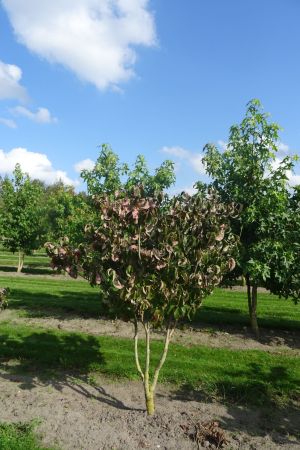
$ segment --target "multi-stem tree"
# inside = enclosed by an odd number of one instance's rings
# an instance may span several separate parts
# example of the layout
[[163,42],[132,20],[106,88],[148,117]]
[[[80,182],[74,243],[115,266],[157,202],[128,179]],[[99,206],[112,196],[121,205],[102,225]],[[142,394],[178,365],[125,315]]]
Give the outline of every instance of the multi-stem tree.
[[[80,273],[93,285],[101,285],[106,297],[107,307],[117,313],[119,317],[132,321],[134,325],[134,345],[136,366],[143,382],[148,415],[154,413],[154,395],[160,371],[165,361],[171,337],[179,320],[191,317],[200,306],[203,300],[221,281],[223,274],[234,268],[235,262],[232,256],[236,247],[236,241],[229,228],[229,217],[236,214],[235,206],[220,204],[218,197],[212,192],[205,198],[182,194],[174,198],[166,206],[161,195],[146,198],[142,187],[136,187],[130,196],[126,190],[111,197],[107,196],[98,199],[98,208],[102,223],[100,227],[86,226],[86,241],[76,249],[71,247],[67,239],[59,246],[48,243],[46,247],[54,267],[63,268],[74,278]],[[151,330],[158,327],[165,330],[164,348],[157,367],[151,373],[150,364],[150,346]],[[138,341],[140,325],[145,331],[146,353],[144,366],[140,361]]]
[[231,126],[227,149],[223,152],[218,150],[214,144],[206,144],[204,162],[208,173],[213,179],[212,184],[224,202],[233,202],[242,205],[242,211],[238,219],[231,219],[232,230],[240,237],[240,248],[237,263],[236,277],[244,276],[247,286],[249,315],[252,328],[257,336],[259,332],[257,318],[257,286],[266,286],[273,292],[277,292],[281,276],[276,267],[276,261],[284,257],[282,244],[286,237],[285,229],[289,213],[289,190],[287,174],[293,167],[293,158],[287,156],[280,160],[276,155],[278,150],[279,126],[269,121],[267,114],[263,112],[259,100],[253,100],[248,105],[246,115],[240,125]]

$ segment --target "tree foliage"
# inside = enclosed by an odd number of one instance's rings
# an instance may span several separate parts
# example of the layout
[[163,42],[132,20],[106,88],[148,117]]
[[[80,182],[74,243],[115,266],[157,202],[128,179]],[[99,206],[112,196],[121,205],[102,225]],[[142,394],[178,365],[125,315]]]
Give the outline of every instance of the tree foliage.
[[205,156],[203,160],[208,173],[213,179],[212,185],[217,190],[223,202],[234,202],[242,205],[242,211],[238,219],[232,219],[231,224],[233,230],[240,238],[240,249],[235,276],[243,275],[247,280],[249,312],[253,330],[258,334],[258,328],[256,315],[257,301],[257,285],[266,286],[273,292],[277,292],[280,281],[280,275],[276,267],[276,259],[286,257],[290,258],[286,252],[284,257],[282,244],[285,238],[285,226],[290,219],[289,204],[289,191],[287,173],[293,169],[294,159],[286,155],[281,161],[276,155],[278,151],[279,125],[269,122],[267,114],[263,112],[259,100],[253,100],[248,105],[246,115],[241,124],[231,126],[227,147],[224,152],[219,151],[213,144],[206,144],[205,149]]
[[[154,393],[160,369],[165,360],[170,339],[179,319],[191,317],[200,306],[203,300],[221,281],[223,274],[234,268],[235,262],[232,256],[237,243],[229,228],[229,217],[236,214],[235,206],[221,204],[213,191],[207,198],[182,194],[170,200],[169,204],[162,207],[164,197],[160,194],[152,197],[146,197],[143,186],[134,188],[130,195],[125,191],[120,191],[112,197],[105,195],[98,199],[98,208],[102,223],[100,227],[87,225],[85,242],[74,250],[66,238],[59,247],[49,243],[45,245],[54,267],[63,268],[72,276],[76,278],[80,272],[92,285],[99,285],[106,294],[107,307],[117,313],[119,317],[133,321],[135,328],[135,357],[138,370],[144,383],[147,410],[150,415],[154,410]],[[149,378],[150,344],[150,332],[152,327],[163,327],[166,331],[164,350],[151,382]],[[141,366],[138,351],[138,323],[144,326],[146,341],[146,358],[144,371]]]
[[6,309],[8,305],[8,298],[7,298],[10,292],[9,288],[0,288],[0,311]]
[[151,174],[148,167],[144,156],[138,155],[133,168],[131,170],[128,164],[124,163],[120,163],[119,158],[107,144],[103,144],[98,158],[92,170],[82,170],[81,176],[87,184],[87,190],[89,195],[99,195],[108,194],[112,195],[119,190],[125,190],[129,192],[134,186],[144,185],[144,196],[153,196],[156,191],[162,191],[170,187],[175,182],[174,163],[169,160],[164,161],[156,170],[154,174]]
[[0,219],[0,227],[3,240],[3,245],[12,252],[19,252],[19,261],[18,272],[22,269],[24,254],[29,254],[40,246],[43,241],[44,230],[43,226],[42,213],[43,209],[42,204],[42,189],[39,183],[31,180],[28,175],[23,173],[19,164],[17,164],[13,173],[12,180],[7,177],[1,182],[1,189],[0,193],[2,206],[2,211]]
[[85,224],[93,219],[93,209],[87,196],[83,193],[75,193],[73,186],[66,186],[61,182],[60,182],[45,188],[45,225],[47,229],[47,239],[49,240],[58,242],[59,239],[66,235],[68,235],[72,244],[77,245],[83,240]]

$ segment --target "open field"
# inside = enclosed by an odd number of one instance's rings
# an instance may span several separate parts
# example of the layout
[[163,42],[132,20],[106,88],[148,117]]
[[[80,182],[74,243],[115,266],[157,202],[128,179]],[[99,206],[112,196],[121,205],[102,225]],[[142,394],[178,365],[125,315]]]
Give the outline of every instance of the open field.
[[[53,271],[50,267],[49,259],[45,252],[42,248],[41,250],[35,251],[33,255],[25,255],[23,273],[40,274],[53,274]],[[0,271],[9,272],[16,272],[18,264],[18,253],[13,254],[13,253],[2,249],[0,252]]]
[[[106,311],[101,304],[101,297],[98,289],[90,287],[86,280],[73,280],[69,278],[53,279],[49,282],[49,278],[25,276],[0,276],[0,286],[9,286],[12,292],[10,299],[10,308],[21,310],[29,316],[39,316],[56,313],[70,313],[83,317],[97,318],[101,315],[107,315]],[[232,291],[228,289],[216,289],[214,293],[205,300],[194,321],[195,323],[212,324],[217,325],[221,328],[227,325],[232,325],[240,328],[248,325],[248,315],[246,293],[241,291]],[[262,327],[292,330],[300,330],[300,307],[289,300],[280,299],[267,293],[259,293],[258,313],[259,323]]]
[[[292,357],[292,355],[270,354],[260,351],[218,349],[198,346],[184,346],[173,344],[170,349],[167,361],[161,373],[161,381],[173,384],[199,393],[206,398],[254,404],[279,403],[285,404],[299,396],[300,360]],[[15,368],[17,371],[34,373],[39,371],[60,370],[74,371],[83,374],[97,372],[108,375],[113,378],[138,379],[133,356],[133,340],[106,336],[93,336],[81,333],[70,333],[31,327],[22,325],[12,327],[10,323],[0,323],[0,339],[2,364],[8,361],[17,361]],[[161,341],[153,341],[152,346],[152,363],[157,364],[162,348]]]
[[[196,449],[198,445],[185,435],[181,427],[199,420],[218,420],[229,438],[228,449],[295,449],[300,445],[297,424],[299,400],[300,364],[299,354],[300,330],[299,306],[285,300],[280,300],[263,292],[259,294],[259,317],[262,328],[262,339],[256,342],[244,327],[248,324],[246,296],[244,292],[219,289],[206,300],[195,320],[177,332],[165,365],[162,370],[157,398],[157,412],[153,418],[147,417],[143,411],[143,391],[135,369],[131,326],[122,322],[103,318],[105,314],[98,289],[90,287],[86,281],[59,277],[3,272],[0,278],[0,286],[10,286],[9,309],[0,314],[0,400],[3,406],[0,419],[4,423],[19,421],[25,423],[38,418],[37,432],[42,434],[43,445],[50,447],[57,446],[64,450],[80,449],[85,450],[158,448],[173,449]],[[152,344],[152,362],[156,362],[162,349],[161,335],[156,332]],[[41,449],[40,444],[33,444],[28,450]]]

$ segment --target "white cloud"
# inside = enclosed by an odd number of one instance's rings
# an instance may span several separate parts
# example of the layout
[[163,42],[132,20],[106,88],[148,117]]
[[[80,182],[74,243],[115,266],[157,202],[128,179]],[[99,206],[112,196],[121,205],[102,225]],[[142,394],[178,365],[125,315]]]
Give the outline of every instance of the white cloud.
[[205,170],[204,166],[202,162],[203,154],[201,153],[195,153],[178,146],[170,147],[165,146],[162,149],[163,152],[176,157],[185,161],[198,173],[203,175],[205,174]]
[[35,113],[26,108],[22,106],[18,106],[10,110],[14,115],[21,116],[25,117],[35,122],[40,123],[56,123],[57,119],[51,115],[50,111],[46,108],[44,108],[40,107]]
[[220,148],[224,151],[228,150],[227,149],[228,142],[227,144],[226,142],[222,140],[218,140],[218,142],[217,142]]
[[86,159],[79,162],[74,165],[74,169],[77,173],[81,173],[82,170],[91,170],[94,168],[95,164],[95,162],[90,159]]
[[294,174],[293,175],[292,171],[287,171],[287,175],[289,180],[289,185],[292,186],[300,185],[300,175]]
[[0,118],[0,123],[5,125],[6,126],[10,128],[14,128],[13,129],[17,128],[17,125],[13,120],[4,118]]
[[136,60],[136,53],[132,47],[137,46],[153,46],[156,42],[154,18],[148,8],[148,0],[32,0],[2,0],[3,5],[7,12],[18,39],[32,51],[51,62],[60,63],[75,73],[80,79],[90,82],[100,89],[114,86],[131,78],[134,74],[133,67]]
[[[300,185],[300,175],[298,175],[294,173],[290,170],[286,170],[286,175],[288,179],[288,184],[291,186]],[[280,158],[275,158],[273,162],[272,160],[272,168],[273,170],[277,170],[279,168],[282,161],[282,159]]]
[[192,195],[196,194],[197,190],[198,189],[193,188],[195,187],[189,186],[184,188],[183,187],[182,191],[187,193],[192,196]]
[[[279,141],[276,143],[278,151],[277,154],[284,155],[288,155],[286,154],[290,153],[290,149],[288,145],[280,141]],[[226,151],[227,149],[228,143],[222,140],[218,140],[217,143],[221,150]]]
[[30,178],[38,179],[47,183],[47,184],[51,184],[60,180],[67,185],[76,185],[79,183],[73,180],[68,177],[65,171],[58,170],[54,169],[51,162],[45,154],[29,151],[24,148],[15,148],[8,152],[0,149],[0,173],[3,175],[12,173],[17,163],[20,164],[23,171],[29,174]]
[[18,66],[10,64],[6,64],[0,60],[0,99],[17,99],[24,102],[27,98],[27,94],[25,89],[20,83],[22,76],[22,71]]
[[279,141],[277,144],[278,152],[282,154],[288,154],[290,151],[290,149],[288,145],[284,143]]

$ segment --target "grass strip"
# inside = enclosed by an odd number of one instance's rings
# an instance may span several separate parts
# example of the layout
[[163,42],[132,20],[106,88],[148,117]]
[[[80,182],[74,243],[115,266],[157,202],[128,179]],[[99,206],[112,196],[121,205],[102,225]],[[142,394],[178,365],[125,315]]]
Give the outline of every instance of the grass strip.
[[[172,343],[166,363],[161,373],[160,381],[171,383],[177,386],[179,396],[182,391],[190,391],[193,398],[197,394],[205,397],[243,404],[253,404],[258,405],[274,403],[278,405],[284,405],[299,398],[300,374],[300,360],[286,355],[271,354],[256,350],[236,350],[209,348],[201,346],[193,346],[187,347]],[[114,378],[138,379],[134,361],[132,340],[103,336],[92,336],[87,334],[48,330],[21,325],[12,326],[8,323],[0,323],[0,358],[2,362],[15,361],[15,367],[10,363],[11,369],[23,372],[38,373],[49,370],[55,370],[86,375],[95,372],[102,373]],[[152,341],[152,365],[156,364],[162,349],[162,342]],[[144,346],[142,341],[140,347],[143,354]]]
[[35,423],[33,422],[28,424],[20,423],[0,423],[0,450],[56,450],[53,448],[45,447],[41,445],[40,441],[34,432]]
[[[96,288],[90,287],[87,281],[45,279],[41,277],[18,277],[0,276],[0,286],[9,287],[11,291],[10,302],[10,308],[22,310],[27,315],[33,317],[48,316],[55,312],[60,314],[69,313],[83,317],[97,318],[101,315],[107,315],[106,307],[101,302],[101,292]],[[246,295],[247,293],[221,289],[216,289],[212,295],[205,299],[202,306],[193,321],[195,323],[212,324],[221,326],[232,325],[239,328],[249,325]],[[285,300],[266,293],[260,293],[258,301],[258,321],[260,326],[273,329],[300,330],[300,305],[296,305],[290,300]]]

